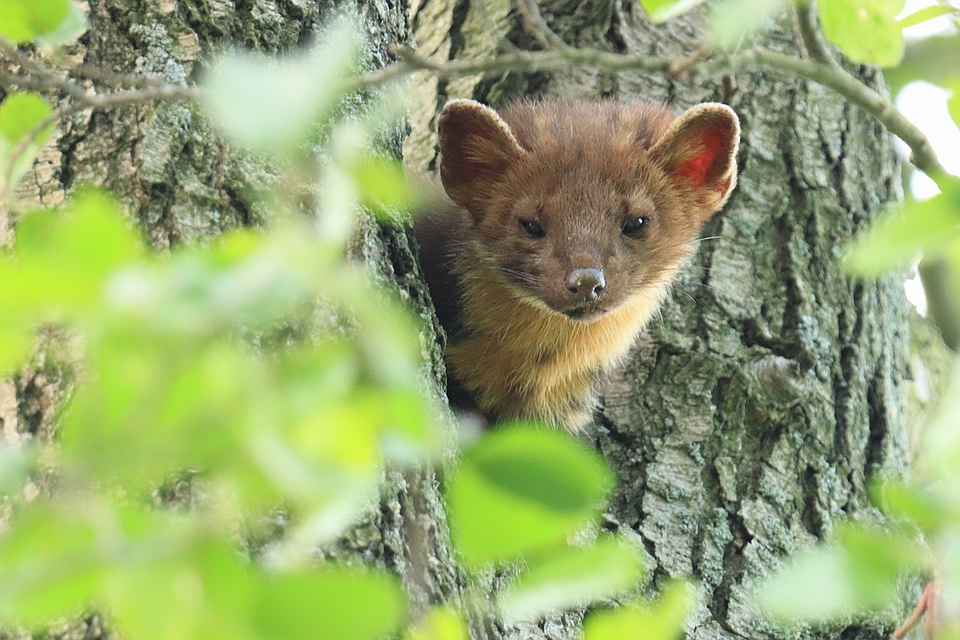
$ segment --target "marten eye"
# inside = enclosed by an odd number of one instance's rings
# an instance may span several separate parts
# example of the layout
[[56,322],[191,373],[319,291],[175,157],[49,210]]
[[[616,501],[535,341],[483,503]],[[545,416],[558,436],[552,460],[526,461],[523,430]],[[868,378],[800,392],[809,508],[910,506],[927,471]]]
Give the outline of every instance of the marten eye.
[[531,221],[520,220],[519,223],[521,228],[529,235],[534,238],[541,238],[545,237],[545,232],[541,226],[538,223]]
[[649,224],[649,219],[645,217],[639,216],[631,219],[622,226],[622,234],[631,237],[640,237],[647,228]]

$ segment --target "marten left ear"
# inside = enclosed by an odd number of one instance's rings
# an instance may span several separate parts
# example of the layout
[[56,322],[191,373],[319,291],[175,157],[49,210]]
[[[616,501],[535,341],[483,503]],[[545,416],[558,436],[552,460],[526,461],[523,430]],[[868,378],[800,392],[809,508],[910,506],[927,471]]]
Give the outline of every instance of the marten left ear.
[[739,143],[740,129],[738,117],[730,107],[717,103],[704,103],[688,109],[674,121],[664,136],[649,151],[650,155],[675,182],[692,190],[695,199],[706,217],[721,209],[735,186],[737,177],[736,156]]
[[443,185],[447,193],[453,201],[467,209],[475,216],[479,216],[491,198],[496,195],[498,185],[502,177],[511,166],[526,154],[515,138],[510,128],[501,118],[497,112],[473,100],[453,99],[446,104],[439,117],[437,126],[441,153],[440,172]]

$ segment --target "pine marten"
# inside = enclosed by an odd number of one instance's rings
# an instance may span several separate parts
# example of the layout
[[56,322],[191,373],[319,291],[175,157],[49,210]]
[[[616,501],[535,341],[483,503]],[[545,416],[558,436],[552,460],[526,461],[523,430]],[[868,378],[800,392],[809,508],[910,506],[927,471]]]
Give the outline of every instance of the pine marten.
[[577,432],[592,418],[600,381],[624,356],[665,297],[669,285],[693,249],[702,224],[724,205],[736,183],[739,120],[731,108],[716,103],[698,104],[678,117],[668,109],[644,103],[527,101],[497,112],[472,100],[456,99],[447,103],[438,119],[441,181],[451,202],[414,219],[414,232],[420,246],[420,259],[441,324],[447,333],[448,396],[455,407],[477,411],[493,423],[515,418],[537,419]]

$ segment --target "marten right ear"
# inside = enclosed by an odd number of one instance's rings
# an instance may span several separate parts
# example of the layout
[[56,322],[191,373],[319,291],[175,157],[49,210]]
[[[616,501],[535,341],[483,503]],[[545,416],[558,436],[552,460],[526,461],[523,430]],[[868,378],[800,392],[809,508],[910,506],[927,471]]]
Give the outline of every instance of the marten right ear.
[[446,192],[453,201],[476,215],[481,212],[484,204],[493,196],[500,177],[509,167],[526,153],[517,142],[509,127],[495,111],[473,100],[455,99],[448,102],[439,116],[438,129],[441,154],[440,175]]
[[704,103],[690,108],[675,120],[661,140],[650,149],[650,155],[674,182],[686,188],[702,213],[708,216],[720,209],[729,197],[736,183],[737,173],[736,158],[740,135],[739,121],[735,112],[728,106],[716,103]]

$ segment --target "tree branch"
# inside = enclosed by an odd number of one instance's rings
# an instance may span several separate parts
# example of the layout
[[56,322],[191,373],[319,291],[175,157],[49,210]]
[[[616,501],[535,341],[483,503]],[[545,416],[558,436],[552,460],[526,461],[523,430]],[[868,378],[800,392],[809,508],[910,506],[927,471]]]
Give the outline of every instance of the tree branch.
[[[715,73],[734,70],[745,63],[811,80],[829,88],[861,107],[911,148],[910,161],[938,183],[947,175],[926,136],[887,99],[841,68],[831,56],[819,33],[810,0],[801,2],[796,14],[799,31],[810,59],[800,59],[770,50],[747,50],[733,56],[708,56],[705,51],[684,59],[639,55],[625,55],[596,50],[570,47],[552,31],[543,19],[534,0],[518,0],[525,25],[547,49],[543,51],[515,51],[484,59],[437,61],[421,56],[407,46],[398,45],[390,48],[400,61],[345,81],[340,89],[349,92],[382,84],[417,71],[428,71],[446,79],[482,73],[548,69],[574,65],[595,67],[609,72],[636,70],[671,73],[686,72]],[[99,81],[138,86],[143,88],[91,94],[76,83],[24,55],[13,45],[0,39],[0,56],[19,66],[24,73],[0,72],[0,85],[34,89],[59,89],[76,100],[72,106],[58,112],[60,117],[85,109],[102,109],[127,104],[157,100],[174,101],[196,99],[200,96],[200,88],[168,85],[154,79],[111,72],[82,66],[72,70],[78,75]],[[33,138],[23,142],[21,153],[35,140],[42,127]]]
[[[44,131],[69,115],[89,109],[98,110],[108,109],[123,105],[151,102],[159,100],[167,102],[199,99],[200,95],[199,89],[195,87],[185,87],[170,85],[165,85],[146,89],[121,91],[99,94],[86,94],[69,106],[55,110],[46,118],[34,126],[14,147],[0,175],[0,197],[4,194],[11,185],[14,168],[19,159]],[[1,83],[4,75],[0,75]]]
[[552,30],[546,22],[539,10],[536,0],[517,0],[519,11],[521,15],[525,29],[535,38],[538,40],[545,49],[556,49],[563,50],[572,48]]
[[794,13],[797,25],[797,29],[809,57],[819,63],[835,66],[839,66],[830,54],[817,23],[816,5],[810,0],[798,0]]

